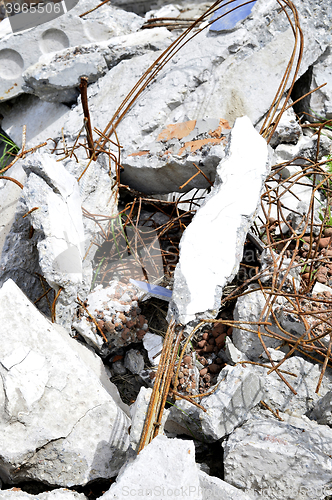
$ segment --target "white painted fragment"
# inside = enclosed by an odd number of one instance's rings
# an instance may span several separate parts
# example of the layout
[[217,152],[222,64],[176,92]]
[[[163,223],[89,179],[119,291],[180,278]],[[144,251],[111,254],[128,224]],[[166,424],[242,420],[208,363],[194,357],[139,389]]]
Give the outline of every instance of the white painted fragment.
[[205,202],[198,210],[193,220],[184,233],[180,245],[180,260],[175,272],[173,296],[168,315],[169,320],[173,315],[180,323],[185,324],[200,317],[216,316],[223,287],[236,275],[242,255],[243,244],[256,212],[265,179],[269,171],[267,144],[253,127],[248,117],[238,118],[231,133],[227,157],[218,165],[216,182]]

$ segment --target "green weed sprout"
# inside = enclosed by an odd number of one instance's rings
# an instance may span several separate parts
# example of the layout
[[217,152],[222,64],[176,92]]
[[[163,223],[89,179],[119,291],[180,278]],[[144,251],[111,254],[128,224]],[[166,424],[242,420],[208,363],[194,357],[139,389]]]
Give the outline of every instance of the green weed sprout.
[[0,133],[0,139],[5,145],[3,150],[2,155],[0,158],[0,170],[5,167],[8,163],[8,159],[15,155],[19,152],[19,148],[7,135]]

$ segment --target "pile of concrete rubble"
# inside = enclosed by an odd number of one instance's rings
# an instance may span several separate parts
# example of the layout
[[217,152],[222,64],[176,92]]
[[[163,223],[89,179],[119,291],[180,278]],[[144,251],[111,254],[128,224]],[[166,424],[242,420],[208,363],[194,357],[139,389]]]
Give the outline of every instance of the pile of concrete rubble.
[[[0,177],[0,479],[0,500],[85,500],[91,488],[103,481],[103,500],[129,497],[215,499],[326,499],[332,495],[332,373],[329,362],[316,391],[322,368],[315,352],[309,357],[285,343],[286,332],[300,339],[320,334],[320,352],[330,352],[332,285],[332,220],[322,216],[329,199],[320,176],[328,172],[332,143],[328,127],[317,135],[314,128],[301,126],[292,106],[285,111],[269,144],[259,132],[279,86],[294,46],[294,32],[277,0],[257,0],[248,14],[231,28],[207,26],[178,51],[142,93],[118,125],[116,132],[121,148],[121,191],[113,159],[120,149],[114,141],[91,162],[83,145],[87,136],[79,86],[82,75],[88,78],[88,105],[96,139],[140,77],[185,28],[184,24],[201,16],[213,2],[162,2],[118,0],[91,11],[99,2],[81,0],[72,10],[52,21],[13,35],[8,18],[0,22],[0,109],[3,131],[24,152]],[[261,271],[261,282],[252,281],[233,303],[232,327],[203,327],[182,363],[177,391],[198,396],[198,407],[184,397],[166,408],[159,435],[137,455],[137,451],[164,339],[151,325],[144,304],[153,298],[168,304],[165,323],[175,320],[187,336],[200,321],[226,318],[219,306],[228,286],[237,279],[249,233]],[[108,232],[121,231],[121,217],[130,196],[147,200],[166,209],[155,213],[144,203],[137,224],[154,229],[170,222],[166,204],[176,203],[178,217],[194,207],[196,212],[179,237],[179,255],[174,273],[163,287],[162,241],[156,250],[151,268],[129,255],[129,275],[122,280],[122,258],[104,283],[95,282],[103,262],[96,259]],[[314,0],[295,1],[304,38],[304,50],[292,96],[294,100],[326,82],[325,86],[299,102],[304,124],[332,119],[332,72],[331,35],[332,3]],[[266,311],[267,298],[276,281],[269,274],[288,235],[302,236],[300,254],[292,268],[292,253],[287,253],[277,277],[288,298],[279,293],[264,320],[269,328],[261,335],[258,324]],[[312,279],[301,263],[312,254],[322,260],[314,287],[303,295],[304,320],[300,320],[291,297]],[[137,400],[125,403],[112,379],[130,374],[140,381]],[[271,252],[268,241],[259,240],[252,229],[261,230],[269,223],[283,245]],[[194,454],[213,445],[219,471]],[[281,180],[285,188],[273,207],[265,199]],[[310,298],[322,308],[322,325],[310,311]],[[321,161],[321,170],[306,176],[302,172]],[[310,212],[310,225],[303,226],[304,215]],[[282,366],[267,373],[286,356]],[[169,17],[178,20],[170,28]]]

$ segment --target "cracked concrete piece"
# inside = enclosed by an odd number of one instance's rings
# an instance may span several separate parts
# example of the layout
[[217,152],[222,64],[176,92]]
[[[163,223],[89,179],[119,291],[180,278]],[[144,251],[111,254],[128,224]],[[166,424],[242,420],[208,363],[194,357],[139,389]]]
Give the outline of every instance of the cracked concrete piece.
[[188,427],[194,436],[203,438],[209,442],[218,440],[229,434],[246,419],[251,409],[262,399],[264,392],[264,380],[259,373],[249,366],[238,365],[234,367],[227,366],[221,371],[218,377],[219,385],[215,392],[210,395],[201,399],[201,404],[207,411],[203,411],[184,400],[177,401],[175,406],[170,409],[170,414],[165,425],[166,430],[168,430],[168,422],[174,422],[178,424],[182,427],[182,432],[188,435]]
[[82,74],[87,77],[90,84],[107,73],[108,68],[104,56],[98,51],[99,47],[96,43],[88,45],[81,45],[67,49],[54,53],[44,55],[40,57],[38,62],[28,67],[22,75],[24,82],[22,89],[27,93],[33,94],[42,99],[49,102],[53,102],[72,103],[76,101],[79,94],[79,87]]
[[139,32],[112,38],[103,42],[80,45],[41,56],[38,61],[25,70],[23,74],[24,83],[22,88],[25,92],[33,94],[46,101],[53,102],[71,103],[77,100],[79,93],[80,78],[83,74],[91,84],[106,74],[109,69],[117,64],[122,60],[131,58],[149,51],[154,51],[166,48],[172,42],[172,37],[166,28],[157,28],[156,30]]
[[327,85],[307,96],[303,101],[298,104],[298,111],[309,113],[306,116],[306,120],[313,121],[323,121],[332,119],[332,71],[331,67],[332,63],[332,55],[331,46],[328,46],[324,52],[314,63],[309,69],[304,78],[297,83],[299,95],[303,95],[303,94],[313,90],[319,86],[326,83]]
[[124,363],[125,368],[129,370],[131,373],[135,374],[139,374],[144,368],[144,358],[142,354],[138,350],[134,349],[129,349],[131,350],[127,351],[125,356]]
[[257,500],[263,498],[269,500],[296,500],[300,498],[318,500],[328,497],[332,491],[331,481],[332,467],[331,451],[332,437],[332,431],[329,427],[320,425],[305,418],[291,418],[287,423],[268,417],[257,416],[235,430],[223,445],[224,451],[225,481],[245,492],[251,500]]
[[[92,261],[98,246],[89,244],[94,241],[100,245],[103,241],[100,235],[100,225],[87,216],[82,217],[81,204],[90,213],[101,213],[105,215],[113,215],[117,209],[117,198],[112,190],[113,182],[108,172],[108,165],[104,164],[102,155],[97,161],[92,163],[78,184],[76,180],[84,170],[88,161],[77,162],[68,158],[62,163],[56,162],[54,157],[46,154],[35,153],[25,160],[20,160],[10,169],[9,174],[21,181],[25,186],[23,191],[8,180],[3,188],[8,205],[8,210],[5,205],[1,221],[3,227],[0,238],[6,236],[0,263],[0,283],[11,277],[33,302],[44,293],[36,272],[45,277],[51,287],[58,291],[59,286],[64,287],[56,307],[57,320],[69,327],[71,320],[71,314],[78,292],[85,296],[91,285],[92,277]],[[50,315],[49,306],[45,298],[37,305],[45,314]],[[35,207],[39,208],[23,220],[22,216]],[[35,230],[32,236],[30,230],[31,224]],[[99,223],[104,229],[107,221]],[[27,181],[25,171],[29,173]]]
[[30,494],[24,491],[17,489],[5,490],[0,491],[0,499],[3,500],[86,500],[87,497],[82,493],[78,493],[75,491],[71,491],[67,489],[57,489],[50,491],[44,492],[36,495],[34,494]]
[[[234,310],[234,320],[240,322],[237,327],[233,327],[233,333],[232,338],[234,346],[248,357],[251,361],[257,361],[264,350],[257,334],[252,331],[247,331],[248,326],[248,322],[257,322],[265,306],[267,298],[261,290],[252,285],[249,289],[254,291],[238,298]],[[281,341],[264,335],[264,328],[261,327],[262,338],[266,346],[274,348],[281,345]],[[283,334],[277,326],[271,314],[263,321],[271,322],[272,326],[267,327],[272,331]],[[284,301],[281,297],[276,300],[276,305],[273,307],[274,311],[278,308],[283,308]],[[254,325],[250,325],[250,329],[257,331],[258,327]],[[241,322],[243,322],[243,328],[241,328]]]
[[[26,149],[30,148],[30,144],[37,145],[43,142],[42,138],[39,142],[40,133],[46,139],[52,136],[51,127],[58,129],[63,121],[63,117],[68,111],[68,106],[60,103],[49,103],[42,101],[36,97],[31,95],[23,94],[16,99],[14,106],[6,102],[0,104],[0,111],[4,118],[2,122],[2,126],[7,133],[20,148],[22,147],[22,135],[23,125],[26,125]],[[47,128],[49,132],[46,138],[43,134]]]
[[[145,421],[148,407],[149,405],[152,392],[152,388],[147,388],[142,386],[135,402],[135,403],[130,406],[130,413],[132,420],[130,431],[130,447],[136,452],[139,444]],[[164,432],[164,427],[169,411],[170,410],[164,410],[161,423],[158,434],[163,436]]]
[[315,420],[320,424],[325,425],[332,427],[332,391],[327,392],[322,398],[317,401],[313,409],[307,415],[310,419]]
[[83,287],[83,261],[85,250],[85,238],[82,215],[81,200],[77,180],[58,161],[46,154],[35,153],[33,157],[27,158],[24,166],[27,176],[23,191],[23,195],[29,210],[38,207],[29,217],[38,238],[37,246],[42,273],[51,287],[57,291],[62,288],[56,307],[56,314],[58,322],[70,328],[71,318],[77,295],[80,295]]
[[200,486],[202,490],[202,494],[203,500],[250,500],[250,497],[237,488],[226,482],[216,477],[211,476],[200,470],[199,473],[199,478]]
[[[117,127],[117,133],[125,154],[149,150],[167,124],[217,117],[222,117],[232,125],[238,116],[248,115],[255,125],[268,110],[287,66],[294,42],[293,33],[286,16],[279,13],[279,5],[276,0],[256,3],[250,16],[232,33],[214,34],[203,31],[180,50],[142,94]],[[147,68],[157,59],[161,52],[149,53],[120,62],[88,89],[90,113],[93,117],[93,126],[103,130],[123,99],[128,94]],[[328,32],[330,24],[332,6],[328,3],[306,0],[297,6],[304,35],[307,44],[299,74],[303,73],[324,51],[330,42]],[[79,101],[63,121],[65,137],[69,144],[73,143],[83,124],[83,113]],[[61,126],[58,131],[53,133],[53,139],[61,138]],[[316,34],[319,30],[319,42]]]
[[200,487],[198,472],[198,468],[195,462],[195,449],[193,441],[185,441],[177,439],[169,439],[164,436],[157,436],[153,441],[144,448],[134,460],[126,464],[121,470],[115,482],[111,487],[100,499],[105,500],[117,499],[122,500],[128,495],[154,499],[175,497],[182,500],[189,497],[194,500],[202,500],[202,493]]
[[36,63],[41,56],[87,43],[93,43],[107,40],[115,36],[126,34],[139,29],[144,21],[134,14],[121,11],[110,5],[104,5],[87,16],[80,19],[79,15],[96,6],[91,0],[80,0],[76,6],[67,13],[58,18],[26,31],[14,34],[9,34],[0,40],[0,57],[1,63],[0,78],[0,96],[2,100],[7,100],[22,93],[23,73],[31,66]]
[[[70,337],[59,325],[54,326],[43,316],[12,281],[8,280],[0,291],[1,308],[0,315],[0,325],[2,344],[0,366],[1,373],[0,460],[1,475],[7,483],[14,484],[28,480],[37,480],[51,485],[68,486],[81,485],[98,478],[109,478],[115,476],[123,463],[129,443],[128,429],[130,422],[116,388],[109,380],[98,357]],[[15,343],[11,336],[15,330]]]
[[214,186],[181,238],[179,262],[176,267],[172,300],[169,307],[168,320],[173,316],[179,323],[185,324],[197,318],[216,317],[223,288],[237,273],[242,256],[243,248],[247,233],[254,219],[265,179],[269,172],[268,149],[265,141],[253,127],[248,117],[237,118],[231,133],[226,157],[217,167],[217,176]]
[[[332,379],[330,373],[325,373],[318,395],[315,391],[320,377],[321,369],[318,364],[314,364],[298,356],[293,356],[283,362],[281,369],[294,374],[294,376],[289,374],[282,374],[296,392],[295,396],[278,375],[274,372],[266,376],[267,369],[257,367],[261,373],[265,378],[265,388],[264,401],[272,408],[296,416],[307,414],[314,406],[318,404],[323,395],[327,395],[332,387]],[[270,362],[264,361],[265,364]]]
[[[130,185],[134,189],[150,194],[169,193],[176,191],[184,192],[189,190],[209,187],[215,178],[217,166],[225,155],[226,137],[230,131],[230,126],[226,120],[214,118],[195,120],[168,125],[166,129],[162,130],[154,143],[149,144],[148,149],[123,155],[121,162],[124,169],[121,178],[122,183]],[[202,171],[210,182],[202,175],[196,176],[188,183],[186,182],[198,172],[195,163]],[[180,186],[185,185],[180,191]]]

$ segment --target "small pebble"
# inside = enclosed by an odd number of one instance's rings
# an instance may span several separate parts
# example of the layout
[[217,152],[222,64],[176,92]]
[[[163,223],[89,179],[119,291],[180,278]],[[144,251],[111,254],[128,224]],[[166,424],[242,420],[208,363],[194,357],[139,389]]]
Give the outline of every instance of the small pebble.
[[202,349],[203,348],[206,346],[207,342],[206,340],[201,340],[203,341],[199,341],[197,344],[198,347]]
[[319,241],[319,248],[326,248],[329,244],[331,240],[330,236],[325,238],[321,238]]
[[190,365],[192,364],[192,359],[190,355],[186,355],[188,356],[184,356],[183,360],[184,364],[189,366]]
[[204,377],[207,373],[208,372],[208,368],[204,368],[199,372],[200,374],[200,376]]
[[221,366],[217,364],[213,363],[210,365],[209,366],[209,370],[212,374],[216,374],[220,372],[221,368]]

